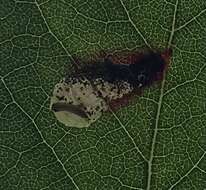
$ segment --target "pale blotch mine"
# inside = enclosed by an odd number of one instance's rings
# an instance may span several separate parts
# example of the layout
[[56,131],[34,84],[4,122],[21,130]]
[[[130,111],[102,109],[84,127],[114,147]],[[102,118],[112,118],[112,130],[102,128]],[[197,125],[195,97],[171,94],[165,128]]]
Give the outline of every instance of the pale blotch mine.
[[[120,81],[114,84],[106,81],[100,78],[95,79],[91,81],[84,77],[80,78],[70,78],[66,80],[64,79],[55,85],[51,99],[50,109],[52,106],[60,102],[67,106],[71,105],[77,109],[76,113],[72,110],[62,110],[56,111],[52,110],[56,117],[59,121],[67,126],[71,127],[82,128],[90,126],[94,122],[101,117],[102,113],[108,110],[108,106],[107,102],[123,97],[123,95],[127,94],[133,90],[129,83],[124,81]],[[80,113],[84,112],[84,117]]]

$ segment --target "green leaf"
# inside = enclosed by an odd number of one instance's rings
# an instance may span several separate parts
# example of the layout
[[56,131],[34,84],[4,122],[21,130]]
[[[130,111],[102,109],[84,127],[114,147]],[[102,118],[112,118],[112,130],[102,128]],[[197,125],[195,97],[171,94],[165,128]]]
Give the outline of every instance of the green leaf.
[[[158,0],[154,1],[148,0],[88,0],[0,0],[0,165],[0,190],[38,190],[69,190],[157,190],[182,189],[201,190],[206,189],[206,49],[206,5],[205,0]],[[114,113],[108,113],[90,127],[86,129],[78,129],[65,127],[57,121],[54,115],[49,109],[50,98],[54,85],[64,76],[65,68],[71,68],[71,55],[86,56],[102,50],[131,50],[149,47],[163,49],[169,47],[173,49],[172,59],[166,76],[161,84],[145,90],[144,94],[136,99],[134,103]]]

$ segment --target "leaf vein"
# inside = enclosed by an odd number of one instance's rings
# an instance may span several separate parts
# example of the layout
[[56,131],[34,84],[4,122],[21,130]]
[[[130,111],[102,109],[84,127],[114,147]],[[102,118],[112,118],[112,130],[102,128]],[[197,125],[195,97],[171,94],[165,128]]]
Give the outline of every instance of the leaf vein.
[[[147,186],[147,190],[150,190],[151,185],[152,173],[152,164],[154,156],[154,152],[155,148],[156,139],[158,131],[158,127],[160,116],[160,115],[162,104],[164,94],[165,78],[165,73],[164,73],[162,82],[161,83],[160,95],[159,98],[157,112],[155,122],[154,134],[153,135],[151,149],[150,158],[148,164],[148,171]],[[176,17],[178,4],[178,0],[176,0],[176,2],[174,12],[172,25],[172,29],[170,35],[168,44],[168,48],[170,48],[174,34],[174,32]]]
[[129,12],[125,6],[122,0],[119,0],[127,16],[129,21],[139,35],[143,40],[144,42],[147,46],[147,47],[151,48],[150,44],[148,43],[146,39],[137,27],[134,23],[130,16]]
[[171,190],[176,186],[187,176],[196,168],[197,168],[197,166],[206,154],[206,152],[204,152],[202,156],[200,158],[188,172],[183,176],[175,183],[168,189]]

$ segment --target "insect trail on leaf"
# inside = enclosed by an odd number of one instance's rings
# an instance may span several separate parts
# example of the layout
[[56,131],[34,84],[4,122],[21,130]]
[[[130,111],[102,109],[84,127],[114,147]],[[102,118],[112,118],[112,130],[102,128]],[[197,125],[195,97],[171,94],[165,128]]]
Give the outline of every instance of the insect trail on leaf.
[[168,66],[169,60],[171,56],[171,49],[162,52],[158,51],[150,50],[142,52],[126,52],[110,54],[91,60],[84,62],[83,66],[78,68],[72,73],[66,73],[66,76],[60,82],[56,84],[54,88],[50,107],[59,121],[67,126],[81,128],[88,127],[99,118],[100,118],[103,112],[106,112],[110,109],[115,110],[122,106],[127,105],[130,99],[141,92],[145,88],[150,86],[157,81],[161,81],[163,77],[163,74]]

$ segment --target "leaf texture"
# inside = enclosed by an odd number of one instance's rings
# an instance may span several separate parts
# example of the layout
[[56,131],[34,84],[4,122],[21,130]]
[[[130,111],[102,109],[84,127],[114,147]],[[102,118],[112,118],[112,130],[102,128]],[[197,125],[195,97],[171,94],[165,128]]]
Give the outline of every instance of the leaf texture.
[[[201,190],[206,189],[206,49],[206,5],[205,0],[152,0],[92,0],[88,1],[82,0],[0,0],[0,165],[0,189],[5,190],[64,190],[177,190],[187,189]],[[157,48],[173,48],[172,62],[162,83],[146,90],[142,96],[137,98],[134,103],[114,113],[106,114],[92,126],[86,129],[78,129],[65,127],[56,120],[53,113],[49,109],[50,97],[54,86],[63,76],[66,68],[71,69],[71,54],[84,57],[100,50],[132,50],[146,47]]]

